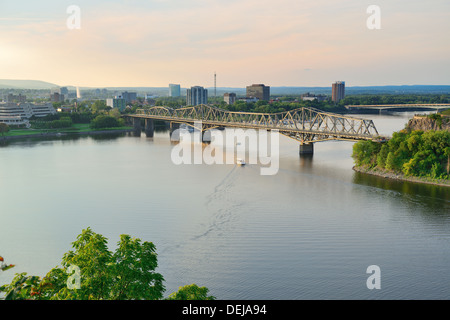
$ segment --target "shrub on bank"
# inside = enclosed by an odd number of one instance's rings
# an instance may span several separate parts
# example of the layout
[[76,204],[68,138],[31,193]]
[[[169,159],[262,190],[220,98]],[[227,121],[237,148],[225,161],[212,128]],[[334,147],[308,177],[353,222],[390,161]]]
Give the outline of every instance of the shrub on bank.
[[408,132],[404,130],[399,132],[395,132],[390,140],[383,144],[371,141],[361,141],[356,143],[353,147],[353,156],[356,166],[365,167],[372,169],[380,169],[397,173],[401,173],[407,176],[426,177],[433,179],[450,179],[450,132],[442,130],[436,131],[420,131],[420,130]]
[[99,115],[91,122],[90,127],[93,129],[114,128],[124,126],[124,120],[122,119],[106,115]]

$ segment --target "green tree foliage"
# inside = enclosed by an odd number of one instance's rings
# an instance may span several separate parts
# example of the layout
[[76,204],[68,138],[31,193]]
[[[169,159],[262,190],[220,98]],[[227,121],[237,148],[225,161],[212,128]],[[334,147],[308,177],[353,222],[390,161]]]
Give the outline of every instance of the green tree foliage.
[[0,123],[0,132],[3,137],[10,129],[8,125],[4,123]]
[[92,112],[95,113],[103,113],[108,111],[112,108],[108,106],[107,105],[105,100],[97,100],[95,101],[94,101],[91,107]]
[[437,126],[440,128],[442,128],[443,119],[441,115],[441,114],[435,113],[437,114],[432,114],[428,115],[428,119],[429,118],[436,121]]
[[95,116],[89,112],[74,112],[72,113],[62,113],[50,114],[44,117],[38,117],[34,116],[30,119],[33,128],[38,129],[42,129],[63,128],[70,127],[74,124],[86,124],[90,123]]
[[355,144],[353,148],[353,157],[357,166],[364,166],[370,168],[377,168],[399,173],[403,173],[407,176],[419,176],[428,177],[432,179],[449,179],[450,143],[450,132],[442,130],[424,132],[419,130],[410,132],[403,131],[395,132],[390,140],[382,145],[374,142],[365,141],[361,141]]
[[450,95],[446,94],[354,94],[352,95],[347,95],[341,102],[345,105],[361,105],[384,104],[412,104],[435,103],[450,103]]
[[73,123],[82,124],[87,124],[91,122],[94,118],[95,116],[91,113],[83,110],[82,112],[71,113],[69,114],[71,118]]
[[178,108],[186,105],[186,98],[184,97],[159,97],[155,99],[155,105],[158,106],[165,106],[173,108]]
[[91,121],[91,128],[94,129],[111,128],[120,127],[124,126],[124,122],[123,119],[117,118],[113,116],[105,115],[98,115],[95,119]]
[[[51,270],[42,278],[35,276],[29,276],[25,273],[16,274],[11,283],[0,287],[0,293],[4,293],[6,300],[162,300],[165,289],[163,276],[155,271],[158,265],[156,249],[153,243],[144,241],[122,234],[114,252],[109,250],[107,240],[104,236],[97,234],[87,227],[72,244],[73,249],[63,255],[61,267],[56,267]],[[184,287],[169,296],[168,300],[181,300],[185,299],[206,300],[216,299],[212,296],[208,296],[209,289],[192,284]],[[74,274],[69,272],[74,265],[79,269],[79,286],[73,288],[68,284],[74,284],[73,278]]]
[[29,276],[25,273],[20,273],[15,276],[12,281],[11,284],[2,286],[0,288],[0,292],[6,292],[5,300],[28,300],[33,298],[37,293],[36,288],[39,287],[40,279],[36,276]]
[[50,115],[44,118],[38,119],[40,120],[35,120],[35,119],[31,121],[32,127],[35,129],[51,129],[70,128],[72,125],[72,119],[69,115],[65,116],[61,116],[57,114],[58,115]]
[[188,285],[181,287],[180,287],[178,291],[171,294],[167,299],[168,300],[215,300],[215,296],[208,296],[209,289],[205,287],[199,287],[195,284],[191,284],[193,285]]
[[66,128],[68,128],[72,126],[72,119],[69,117],[62,117],[58,120],[54,120],[47,124],[49,129]]
[[119,119],[121,117],[121,113],[119,109],[117,108],[112,108],[112,109],[108,111],[108,115],[117,118],[115,119]]
[[368,166],[373,167],[377,162],[377,153],[381,147],[380,144],[372,141],[367,141],[363,140],[355,144],[353,148],[353,153],[352,155],[356,162],[356,166]]

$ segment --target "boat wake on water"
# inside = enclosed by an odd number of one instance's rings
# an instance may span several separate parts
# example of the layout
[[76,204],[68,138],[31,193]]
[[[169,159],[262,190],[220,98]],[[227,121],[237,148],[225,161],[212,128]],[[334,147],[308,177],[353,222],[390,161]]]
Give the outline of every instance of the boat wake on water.
[[207,211],[212,213],[210,222],[203,233],[192,237],[191,240],[197,240],[206,236],[211,232],[217,230],[221,230],[221,227],[230,222],[234,218],[234,214],[241,205],[241,204],[236,201],[231,192],[235,185],[236,179],[238,178],[237,171],[237,166],[234,166],[228,174],[224,178],[214,189],[212,193],[206,197],[205,207]]
[[224,229],[223,226],[232,221],[238,209],[241,205],[233,196],[231,192],[235,185],[236,180],[238,177],[238,166],[234,166],[226,175],[213,189],[212,193],[206,196],[206,200],[204,206],[205,209],[208,213],[209,223],[198,226],[199,233],[190,237],[187,241],[169,246],[162,250],[164,253],[173,249],[177,249],[188,244],[191,241],[195,241],[204,238],[214,231],[220,231]]

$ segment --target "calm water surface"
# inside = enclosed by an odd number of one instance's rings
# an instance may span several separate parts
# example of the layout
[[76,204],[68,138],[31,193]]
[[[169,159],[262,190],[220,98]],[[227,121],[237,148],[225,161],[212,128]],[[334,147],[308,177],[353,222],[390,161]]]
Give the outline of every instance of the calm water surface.
[[[159,264],[158,270],[166,279],[166,296],[181,286],[193,283],[208,287],[213,295],[221,299],[450,299],[450,193],[448,188],[391,181],[353,172],[352,142],[316,142],[314,158],[299,158],[297,141],[281,136],[280,169],[276,176],[260,176],[260,165],[174,165],[170,157],[173,146],[167,131],[157,132],[153,138],[127,136],[15,141],[0,148],[0,254],[18,267],[0,274],[0,285],[9,282],[17,271],[41,276],[60,263],[63,254],[71,249],[71,244],[82,230],[88,227],[107,237],[112,251],[123,233],[156,244]],[[403,128],[412,114],[362,115],[373,120],[379,132],[388,135]],[[381,269],[381,290],[368,290],[366,268],[377,264]]]

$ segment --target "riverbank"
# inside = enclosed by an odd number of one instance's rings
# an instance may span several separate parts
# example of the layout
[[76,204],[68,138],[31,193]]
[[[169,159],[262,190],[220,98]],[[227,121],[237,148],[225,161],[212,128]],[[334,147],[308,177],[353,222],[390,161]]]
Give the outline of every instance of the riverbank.
[[80,135],[84,135],[107,134],[111,134],[126,133],[133,132],[133,128],[119,128],[117,129],[113,128],[101,130],[72,131],[62,131],[64,130],[59,131],[49,132],[37,131],[33,133],[29,134],[23,133],[15,135],[7,135],[0,137],[0,141],[6,141],[19,139],[38,138],[57,137],[75,135],[73,136]]
[[439,186],[450,187],[450,180],[431,180],[430,178],[424,177],[405,176],[404,174],[399,173],[395,173],[390,171],[378,169],[371,169],[367,167],[359,166],[354,166],[352,169],[357,172],[377,176],[384,178],[396,180],[401,181],[405,181],[417,183],[429,184]]

